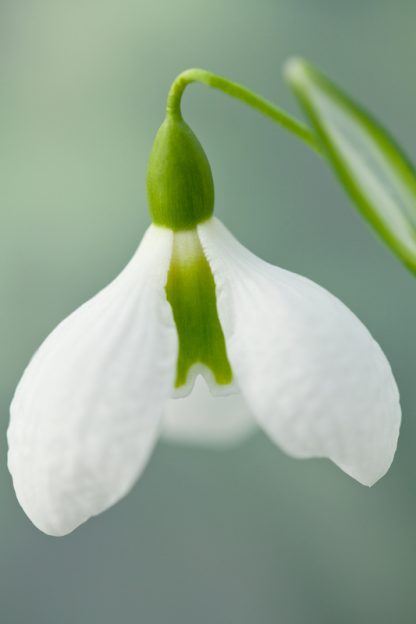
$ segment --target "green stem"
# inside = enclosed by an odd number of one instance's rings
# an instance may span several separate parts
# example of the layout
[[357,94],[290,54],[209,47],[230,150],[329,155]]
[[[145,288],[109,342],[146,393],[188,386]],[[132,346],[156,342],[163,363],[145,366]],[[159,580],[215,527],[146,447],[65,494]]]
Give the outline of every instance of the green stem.
[[174,81],[169,92],[167,102],[167,110],[170,114],[181,116],[181,111],[180,106],[183,93],[186,87],[193,82],[198,82],[219,90],[241,101],[274,121],[296,136],[316,152],[322,155],[322,149],[317,138],[310,129],[282,110],[269,101],[256,94],[247,88],[239,84],[205,70],[199,69],[190,69],[181,73]]

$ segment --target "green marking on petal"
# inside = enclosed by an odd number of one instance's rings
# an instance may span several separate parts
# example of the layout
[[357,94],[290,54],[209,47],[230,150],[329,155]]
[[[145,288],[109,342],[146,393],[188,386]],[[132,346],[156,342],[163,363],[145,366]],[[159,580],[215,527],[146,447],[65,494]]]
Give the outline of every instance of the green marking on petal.
[[179,347],[175,387],[178,388],[186,384],[189,371],[194,364],[201,364],[210,369],[217,384],[226,385],[232,383],[232,370],[227,355],[224,336],[217,311],[215,285],[214,278],[198,237],[196,229],[174,233],[172,257],[166,287],[167,298],[172,308],[179,339]]

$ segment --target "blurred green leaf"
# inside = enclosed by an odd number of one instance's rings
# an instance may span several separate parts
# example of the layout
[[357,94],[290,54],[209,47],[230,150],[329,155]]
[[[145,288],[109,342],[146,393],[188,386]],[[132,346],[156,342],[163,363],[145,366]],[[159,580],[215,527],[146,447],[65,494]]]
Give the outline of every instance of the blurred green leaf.
[[381,126],[311,65],[299,58],[288,61],[285,74],[310,119],[327,155],[343,185],[367,220],[408,268],[416,273],[416,176],[413,167],[395,142]]

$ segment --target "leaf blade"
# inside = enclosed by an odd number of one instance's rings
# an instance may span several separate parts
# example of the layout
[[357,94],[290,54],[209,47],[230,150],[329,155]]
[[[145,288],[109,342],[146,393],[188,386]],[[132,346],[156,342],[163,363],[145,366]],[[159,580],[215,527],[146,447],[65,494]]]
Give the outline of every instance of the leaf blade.
[[416,174],[410,162],[400,148],[379,123],[306,61],[295,59],[288,62],[286,73],[289,82],[310,120],[339,179],[361,212],[378,234],[409,269],[416,273]]

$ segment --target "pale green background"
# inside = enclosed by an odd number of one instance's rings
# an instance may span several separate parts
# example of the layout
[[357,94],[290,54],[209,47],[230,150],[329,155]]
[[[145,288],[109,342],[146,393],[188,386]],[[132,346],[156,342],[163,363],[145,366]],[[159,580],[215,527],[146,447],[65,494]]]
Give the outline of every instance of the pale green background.
[[297,113],[297,106],[281,77],[282,62],[291,54],[306,55],[374,111],[416,159],[415,2],[378,0],[0,0],[0,194],[0,365],[1,369],[0,616],[1,624],[189,624],[413,624],[416,620],[416,413],[415,346],[416,282],[363,223],[322,161],[282,131],[243,106],[203,87],[190,88],[183,109],[211,159],[216,185],[217,213],[245,244],[267,260],[307,275],[336,293],[361,317],[384,348],[392,364],[401,391],[404,419],[397,458],[387,477],[369,491],[325,461],[297,461],[286,457],[261,434],[235,451],[217,452],[160,445],[139,484],[120,504],[64,539],[47,538],[30,524],[15,500],[6,466],[5,434],[12,392],[30,355],[56,323],[110,280],[126,264],[149,221],[146,209],[145,168],[154,133],[162,120],[165,95],[173,76],[188,66],[202,66],[239,80]]

